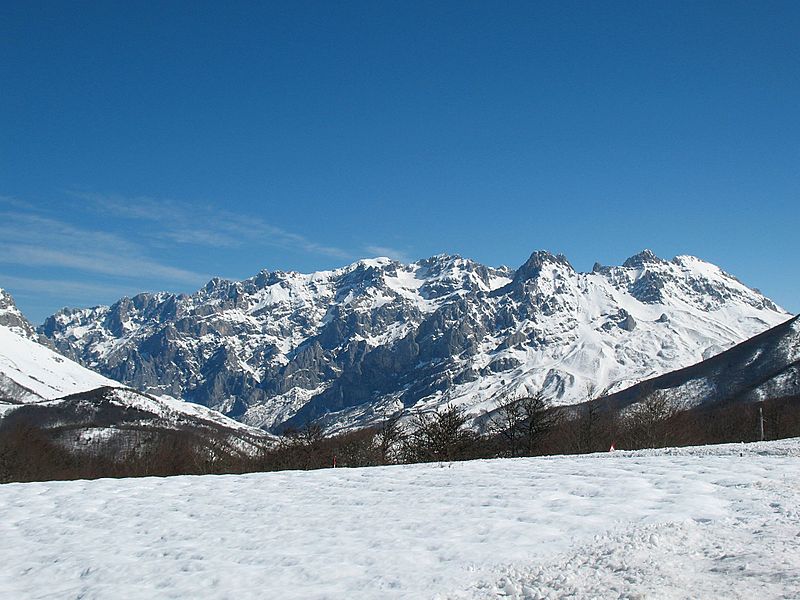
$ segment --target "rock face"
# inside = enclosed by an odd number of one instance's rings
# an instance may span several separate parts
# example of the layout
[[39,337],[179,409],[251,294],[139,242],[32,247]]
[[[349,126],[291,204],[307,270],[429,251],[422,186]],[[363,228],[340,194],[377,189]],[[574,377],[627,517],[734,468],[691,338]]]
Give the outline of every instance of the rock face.
[[155,397],[130,389],[85,368],[29,338],[20,335],[9,327],[0,325],[0,439],[20,426],[31,427],[46,433],[65,450],[93,452],[110,459],[116,459],[176,432],[197,440],[211,450],[214,443],[231,455],[252,454],[273,444],[274,438],[261,430],[249,427],[207,408],[165,396]]
[[47,319],[39,330],[63,353],[106,376],[150,393],[170,395],[211,407],[247,423],[275,430],[316,420],[331,429],[361,425],[402,409],[435,407],[449,403],[461,404],[478,415],[505,395],[541,391],[557,403],[572,403],[627,387],[640,380],[687,366],[787,320],[791,316],[759,293],[713,265],[685,255],[666,262],[646,250],[617,266],[596,266],[591,273],[576,272],[565,257],[538,250],[519,269],[491,268],[457,256],[439,255],[407,265],[384,258],[360,261],[338,270],[308,274],[263,271],[244,282],[214,279],[193,295],[147,294],[122,299],[110,307],[64,310]]
[[0,326],[6,327],[16,334],[31,340],[40,342],[44,341],[49,345],[49,340],[40,337],[33,325],[28,321],[17,307],[12,296],[6,291],[0,288]]

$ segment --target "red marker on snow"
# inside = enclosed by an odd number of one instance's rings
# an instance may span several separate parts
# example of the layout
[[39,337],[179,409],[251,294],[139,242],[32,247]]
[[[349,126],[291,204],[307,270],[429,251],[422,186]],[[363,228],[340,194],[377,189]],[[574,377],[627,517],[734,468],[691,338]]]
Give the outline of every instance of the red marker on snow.
[[609,452],[614,452],[615,450],[615,444],[613,441],[610,447]]

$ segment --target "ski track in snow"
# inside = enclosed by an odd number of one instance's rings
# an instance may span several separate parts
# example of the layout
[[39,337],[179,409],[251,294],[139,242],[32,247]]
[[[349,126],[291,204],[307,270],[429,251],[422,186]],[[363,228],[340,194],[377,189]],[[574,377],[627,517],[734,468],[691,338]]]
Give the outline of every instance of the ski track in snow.
[[0,598],[497,598],[800,598],[800,439],[781,442],[613,454],[242,475],[7,484],[0,486]]

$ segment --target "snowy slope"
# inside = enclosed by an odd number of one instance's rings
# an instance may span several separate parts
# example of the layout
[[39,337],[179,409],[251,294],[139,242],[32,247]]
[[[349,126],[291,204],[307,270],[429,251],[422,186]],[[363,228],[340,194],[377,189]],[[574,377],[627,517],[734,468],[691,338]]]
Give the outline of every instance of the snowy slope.
[[[105,386],[122,387],[119,383],[102,376],[76,363],[29,339],[22,337],[7,327],[0,326],[0,376],[4,377],[6,387],[17,386],[30,393],[25,395],[31,400],[52,399]],[[2,391],[3,380],[0,380],[0,391]]]
[[601,401],[604,406],[617,410],[641,399],[645,393],[654,390],[662,390],[679,405],[688,408],[717,406],[733,403],[749,403],[778,398],[800,397],[800,316],[787,321],[710,358],[691,366],[662,375],[605,397]]
[[[86,368],[32,340],[22,337],[7,327],[0,326],[0,418],[26,405],[29,412],[34,405],[43,410],[61,409],[62,418],[69,420],[68,413],[79,404],[85,412],[90,407],[99,410],[95,405],[100,399],[124,409],[138,409],[151,415],[151,423],[164,427],[187,427],[213,424],[226,430],[261,439],[267,439],[264,432],[241,423],[203,406],[195,405],[166,396],[156,397],[148,396],[130,389],[117,382],[104,377]],[[102,393],[89,393],[101,388],[106,390]],[[82,402],[76,397],[85,394]],[[129,421],[125,427],[133,426]]]
[[800,518],[800,439],[779,442],[662,451],[353,469],[219,476],[8,484],[0,486],[0,596],[11,598],[279,598],[283,599],[490,598],[795,598],[800,596],[800,545],[797,537]]
[[299,426],[316,419],[331,429],[362,425],[398,410],[419,410],[456,402],[477,415],[492,407],[499,397],[541,390],[557,404],[573,403],[626,388],[635,382],[699,362],[788,319],[790,315],[759,293],[710,263],[685,255],[666,261],[645,250],[616,267],[596,266],[591,273],[576,272],[565,257],[539,251],[517,270],[491,268],[457,256],[440,255],[406,265],[383,258],[360,261],[341,269],[310,274],[265,271],[240,283],[215,279],[193,295],[142,294],[107,307],[64,310],[48,319],[41,330],[60,350],[105,375],[151,393],[172,395],[212,407],[245,422],[279,429],[285,424]]

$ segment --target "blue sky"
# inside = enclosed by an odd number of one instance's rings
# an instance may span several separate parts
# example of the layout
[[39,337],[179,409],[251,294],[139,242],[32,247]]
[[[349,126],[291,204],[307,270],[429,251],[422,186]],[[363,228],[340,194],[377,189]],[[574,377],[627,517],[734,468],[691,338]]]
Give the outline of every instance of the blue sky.
[[3,2],[0,25],[0,286],[10,290],[35,323],[62,306],[99,305],[144,290],[193,291],[213,275],[242,279],[263,268],[306,271],[329,268],[379,254],[410,260],[442,252],[458,253],[489,264],[520,265],[535,248],[565,253],[578,269],[589,270],[594,261],[615,265],[646,246],[665,258],[690,253],[716,263],[793,311],[800,311],[800,35],[800,4],[793,2],[403,2],[47,3]]

